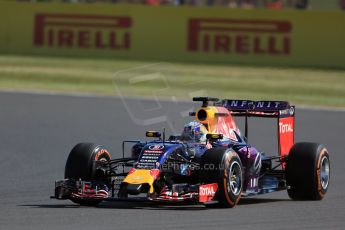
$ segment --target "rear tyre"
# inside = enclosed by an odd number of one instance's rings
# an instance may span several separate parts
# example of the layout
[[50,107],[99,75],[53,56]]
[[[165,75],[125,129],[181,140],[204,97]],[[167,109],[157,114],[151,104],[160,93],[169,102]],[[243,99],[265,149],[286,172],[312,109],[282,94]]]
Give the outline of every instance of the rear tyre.
[[217,204],[204,204],[208,207],[212,207],[231,208],[235,206],[240,199],[243,187],[243,175],[242,164],[240,159],[236,152],[231,149],[220,147],[207,150],[202,157],[202,167],[200,173],[200,181],[205,184],[214,183],[218,183],[218,189],[216,193],[215,198],[218,202]]
[[290,151],[286,167],[286,173],[288,189],[287,191],[290,198],[294,200],[322,200],[328,190],[330,179],[330,163],[328,151],[322,144],[303,142],[301,143],[296,143]]
[[[106,181],[106,178],[101,178],[95,166],[94,161],[110,161],[111,157],[108,151],[103,146],[90,143],[80,143],[75,146],[71,151],[68,157],[65,168],[65,179],[72,179],[79,180],[79,179],[87,181],[95,180],[102,181],[102,180]],[[94,206],[100,203],[103,200],[89,200],[71,199],[72,201],[81,205]]]

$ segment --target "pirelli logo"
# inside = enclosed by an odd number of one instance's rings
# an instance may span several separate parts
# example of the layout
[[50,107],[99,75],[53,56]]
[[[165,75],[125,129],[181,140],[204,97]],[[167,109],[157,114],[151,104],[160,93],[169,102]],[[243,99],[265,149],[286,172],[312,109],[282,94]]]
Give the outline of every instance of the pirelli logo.
[[34,33],[33,42],[35,46],[75,48],[96,49],[129,50],[131,42],[130,31],[132,23],[131,17],[106,16],[100,15],[62,14],[36,14],[34,20]]
[[259,20],[218,19],[193,18],[189,20],[188,31],[188,41],[187,50],[191,52],[208,53],[250,54],[271,55],[289,55],[291,50],[291,42],[290,33],[292,29],[291,23],[287,21]]

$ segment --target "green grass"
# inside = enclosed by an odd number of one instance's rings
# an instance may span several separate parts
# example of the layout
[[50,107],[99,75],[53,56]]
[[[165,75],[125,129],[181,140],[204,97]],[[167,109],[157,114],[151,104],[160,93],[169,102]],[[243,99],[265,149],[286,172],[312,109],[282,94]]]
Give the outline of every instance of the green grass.
[[222,98],[285,100],[298,104],[337,107],[345,107],[345,70],[333,70],[290,68],[256,67],[230,65],[228,66],[189,64],[155,63],[123,60],[68,58],[38,57],[29,57],[1,55],[0,60],[0,89],[35,90],[61,92],[68,92],[89,93],[107,95],[118,95],[151,97],[156,96],[163,98],[174,97],[187,100],[196,95],[207,95]]

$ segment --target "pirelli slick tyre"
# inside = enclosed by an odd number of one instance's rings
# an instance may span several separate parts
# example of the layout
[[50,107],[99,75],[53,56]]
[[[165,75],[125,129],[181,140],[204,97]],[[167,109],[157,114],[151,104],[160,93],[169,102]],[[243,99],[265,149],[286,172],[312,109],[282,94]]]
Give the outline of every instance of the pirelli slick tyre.
[[110,161],[111,157],[108,151],[103,146],[90,143],[79,143],[72,149],[68,157],[65,168],[65,178],[71,179],[75,179],[90,180],[96,179],[96,170],[94,162],[97,161]]
[[322,200],[328,190],[330,179],[330,161],[328,151],[322,144],[303,142],[301,143],[296,143],[290,151],[286,167],[286,173],[289,197],[294,200]]
[[[84,181],[95,180],[106,181],[106,178],[100,178],[99,173],[97,173],[94,162],[97,161],[108,161],[112,159],[109,153],[103,146],[90,143],[80,143],[75,146],[71,151],[68,157],[65,168],[65,179],[86,180]],[[99,199],[85,199],[69,198],[73,202],[85,206],[96,206],[103,200]]]
[[200,174],[200,181],[204,184],[217,183],[218,188],[214,198],[219,202],[216,204],[204,204],[208,207],[233,208],[239,201],[241,196],[243,186],[243,175],[242,164],[240,159],[236,152],[231,149],[226,148],[222,147],[218,147],[207,150],[202,157],[202,160]]

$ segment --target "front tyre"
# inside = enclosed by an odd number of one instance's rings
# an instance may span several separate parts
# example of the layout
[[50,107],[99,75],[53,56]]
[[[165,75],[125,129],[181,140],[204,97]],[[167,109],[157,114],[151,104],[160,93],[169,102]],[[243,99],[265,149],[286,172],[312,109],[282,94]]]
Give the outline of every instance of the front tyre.
[[[71,151],[68,157],[65,168],[65,178],[70,179],[88,181],[99,181],[103,183],[107,183],[107,178],[104,177],[95,166],[95,161],[101,161],[106,162],[111,160],[111,157],[108,151],[103,146],[90,143],[80,143],[75,146]],[[70,200],[75,203],[86,206],[96,206],[103,200],[99,199],[85,199],[71,198]]]
[[291,199],[298,200],[322,200],[328,190],[330,179],[330,161],[328,151],[322,144],[303,142],[301,143],[296,143],[290,151],[286,167],[286,172],[288,188],[288,194]]
[[202,168],[200,172],[200,178],[201,182],[205,184],[212,183],[218,183],[218,188],[215,197],[219,204],[205,205],[209,207],[213,207],[232,208],[239,202],[241,195],[243,187],[243,173],[242,164],[238,154],[231,149],[220,147],[207,150],[202,157]]
[[93,180],[98,179],[96,170],[94,162],[97,161],[110,161],[111,157],[108,150],[106,150],[103,146],[91,143],[79,143],[72,149],[68,157],[65,168],[65,179],[88,180]]

